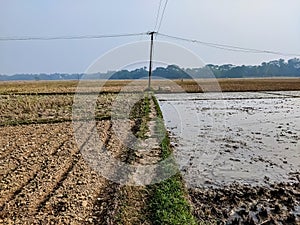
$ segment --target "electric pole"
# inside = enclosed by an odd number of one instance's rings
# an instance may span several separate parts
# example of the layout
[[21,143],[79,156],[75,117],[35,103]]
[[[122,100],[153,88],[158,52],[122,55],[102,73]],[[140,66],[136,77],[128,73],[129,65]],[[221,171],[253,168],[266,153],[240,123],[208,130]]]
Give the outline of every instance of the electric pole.
[[150,57],[149,70],[149,74],[148,87],[148,91],[152,90],[151,89],[151,82],[152,70],[152,66],[153,52],[153,48],[154,34],[157,32],[150,32],[147,34],[151,35],[150,53]]

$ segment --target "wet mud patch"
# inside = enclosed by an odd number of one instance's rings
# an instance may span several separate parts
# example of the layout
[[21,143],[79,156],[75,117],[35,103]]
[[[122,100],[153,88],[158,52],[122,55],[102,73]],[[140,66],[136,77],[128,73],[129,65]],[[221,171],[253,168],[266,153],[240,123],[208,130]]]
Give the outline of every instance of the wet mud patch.
[[233,93],[163,94],[157,96],[165,119],[165,123],[170,135],[176,159],[185,180],[189,188],[189,193],[194,209],[194,214],[200,222],[216,224],[299,224],[300,186],[300,103],[299,92],[237,92]]
[[190,189],[189,191],[194,209],[194,216],[200,221],[209,221],[213,220],[220,224],[300,224],[300,214],[299,210],[300,202],[300,188],[299,183],[289,184],[285,183],[273,184],[266,186],[256,186],[234,183],[233,184],[220,188],[200,188]]
[[[157,96],[165,119],[166,126],[170,133],[171,141],[174,145],[176,159],[188,184],[195,187],[210,184],[217,186],[228,185],[235,181],[247,184],[258,185],[263,185],[267,182],[294,182],[288,173],[300,172],[300,98],[289,97],[291,93],[280,92],[268,93],[247,92],[239,93],[234,93],[172,94],[162,94]],[[292,92],[294,97],[300,92]],[[270,94],[273,98],[269,98]]]

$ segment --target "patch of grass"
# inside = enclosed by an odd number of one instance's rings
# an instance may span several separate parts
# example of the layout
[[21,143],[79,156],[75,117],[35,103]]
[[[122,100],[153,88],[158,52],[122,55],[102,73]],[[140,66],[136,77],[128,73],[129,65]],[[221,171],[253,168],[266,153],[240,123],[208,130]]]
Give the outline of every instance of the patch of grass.
[[[189,225],[197,224],[196,220],[192,214],[192,209],[187,199],[187,193],[185,190],[184,183],[182,179],[181,174],[179,172],[163,182],[157,184],[151,185],[147,187],[151,194],[148,205],[151,218],[148,219],[154,224],[168,224],[173,225],[177,224],[184,225],[184,224]],[[163,132],[166,134],[164,138],[161,143],[162,155],[162,159],[166,159],[172,152],[170,145],[170,141],[166,130],[162,121],[163,116],[156,99],[153,95],[152,97],[157,113],[159,119],[156,128],[158,132]]]
[[161,110],[159,106],[159,104],[157,100],[153,94],[152,99],[154,103],[155,108],[158,118],[163,119],[163,115]]
[[149,188],[152,194],[148,207],[152,217],[150,220],[154,224],[168,224],[173,225],[178,224],[182,225],[184,224],[189,225],[198,224],[192,214],[192,210],[185,196],[186,196],[182,179],[180,175],[176,174],[170,178],[160,183],[153,185]]

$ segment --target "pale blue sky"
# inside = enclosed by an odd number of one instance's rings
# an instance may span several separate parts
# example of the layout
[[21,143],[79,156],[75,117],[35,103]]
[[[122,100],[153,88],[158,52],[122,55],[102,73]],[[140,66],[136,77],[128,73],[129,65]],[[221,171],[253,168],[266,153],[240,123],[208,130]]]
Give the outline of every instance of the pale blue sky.
[[[159,32],[167,34],[223,44],[236,45],[245,47],[295,53],[300,54],[300,0],[169,0],[162,26]],[[52,36],[100,34],[135,33],[151,31],[154,27],[157,10],[160,0],[113,0],[107,1],[99,0],[0,0],[0,37],[15,36]],[[148,39],[148,37],[134,37],[130,38],[92,40],[36,41],[0,42],[0,74],[55,72],[84,72],[95,59],[111,49],[125,43]],[[179,41],[167,40],[176,43],[185,46],[200,56],[205,63],[259,64],[263,61],[281,58],[279,56],[273,55],[226,52],[192,44],[187,44]],[[168,39],[159,38],[160,41]]]

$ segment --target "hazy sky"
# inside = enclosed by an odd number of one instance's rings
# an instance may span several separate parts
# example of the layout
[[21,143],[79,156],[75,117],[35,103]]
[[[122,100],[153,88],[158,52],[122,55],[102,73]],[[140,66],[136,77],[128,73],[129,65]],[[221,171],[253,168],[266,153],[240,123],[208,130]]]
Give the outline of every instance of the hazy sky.
[[[169,0],[164,19],[160,31],[162,33],[210,42],[262,49],[300,54],[300,0]],[[98,0],[0,0],[0,37],[23,36],[50,36],[137,33],[150,31],[154,28],[157,11],[160,0],[112,0],[108,1]],[[111,49],[123,44],[148,39],[148,37],[133,37],[129,38],[88,40],[22,41],[0,42],[0,74],[55,72],[84,72],[95,59]],[[240,64],[259,64],[263,61],[267,61],[280,58],[288,58],[275,55],[228,52],[194,44],[187,44],[183,42],[161,38],[157,38],[185,46],[200,56],[205,63],[221,64],[225,63]]]

